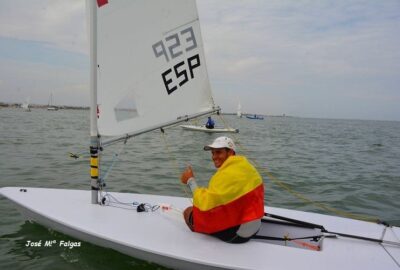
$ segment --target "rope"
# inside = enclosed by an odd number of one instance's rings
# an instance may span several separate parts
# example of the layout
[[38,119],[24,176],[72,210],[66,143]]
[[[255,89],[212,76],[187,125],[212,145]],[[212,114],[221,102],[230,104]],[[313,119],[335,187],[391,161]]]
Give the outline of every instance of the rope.
[[83,157],[90,156],[90,153],[86,150],[76,153],[70,152],[68,152],[70,158],[78,159],[79,158]]
[[[381,223],[381,221],[376,217],[366,216],[368,215],[355,214],[340,210],[312,200],[301,194],[295,191],[282,181],[278,179],[267,169],[260,166],[257,161],[249,157],[246,153],[250,152],[240,143],[240,142],[236,135],[232,134],[235,142],[239,147],[243,153],[245,153],[249,160],[256,168],[259,171],[264,175],[266,175],[269,180],[276,185],[282,189],[286,191],[301,201],[315,206],[328,212],[333,213],[339,216],[346,217],[354,219],[366,221],[370,222]],[[219,116],[225,127],[228,127],[227,123],[220,113]]]
[[[165,131],[164,129],[161,129],[161,137],[164,143],[165,148],[167,153],[168,153],[170,158],[168,158],[172,164],[172,167],[175,168],[176,174],[176,175],[180,175],[181,173],[179,169],[179,166],[176,157],[173,155],[166,138]],[[180,184],[179,185],[183,191],[186,197],[191,202],[189,203],[193,204],[191,197],[193,196],[189,195],[187,185],[185,185],[179,181]]]
[[148,203],[140,203],[135,201],[131,202],[122,202],[120,201],[115,197],[106,191],[104,197],[102,190],[100,194],[101,199],[101,203],[102,205],[114,207],[129,210],[135,210],[138,212],[153,212],[159,209],[161,205],[152,205]]
[[99,178],[100,197],[101,201],[101,205],[119,208],[129,210],[135,210],[138,212],[153,212],[159,209],[161,205],[152,205],[148,203],[140,203],[135,201],[131,202],[123,202],[119,201],[116,197],[109,193],[106,188],[105,180],[108,176],[108,175],[112,170],[119,156],[125,148],[127,141],[126,139],[123,144],[117,153],[114,153],[113,158],[111,164],[107,169],[102,177]]
[[[110,166],[105,171],[104,176],[100,176],[102,175],[100,174],[99,182],[100,190],[104,185],[105,187],[105,180],[108,176],[109,172],[110,173],[114,166],[116,161],[119,160],[118,158],[120,154],[121,154],[124,149],[126,145],[127,140],[125,140],[119,151],[116,153],[114,153],[112,161]],[[101,170],[101,167],[100,168]]]

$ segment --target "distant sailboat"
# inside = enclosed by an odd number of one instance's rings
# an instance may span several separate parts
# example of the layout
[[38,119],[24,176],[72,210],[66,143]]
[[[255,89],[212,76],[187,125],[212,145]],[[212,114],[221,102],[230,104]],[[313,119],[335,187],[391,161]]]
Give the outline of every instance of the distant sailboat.
[[200,126],[194,125],[180,125],[180,127],[186,130],[197,131],[199,131],[209,133],[239,133],[239,129],[228,127],[216,127],[212,129],[207,128],[205,125]]
[[258,120],[262,120],[265,118],[261,115],[253,114],[255,115],[246,115],[247,120],[248,119]]
[[240,101],[238,104],[237,115],[240,119],[242,116],[241,106]]
[[29,101],[29,97],[25,102],[21,104],[21,107],[24,111],[29,112],[31,111]]
[[57,111],[58,109],[58,107],[54,105],[53,100],[53,95],[51,92],[49,99],[47,110],[52,111]]

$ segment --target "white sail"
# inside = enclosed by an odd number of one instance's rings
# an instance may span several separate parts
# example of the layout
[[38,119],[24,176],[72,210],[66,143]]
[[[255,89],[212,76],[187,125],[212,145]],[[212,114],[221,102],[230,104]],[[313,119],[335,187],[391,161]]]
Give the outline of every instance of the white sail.
[[52,111],[57,111],[58,109],[58,107],[54,105],[53,96],[53,94],[51,93],[49,98],[48,107],[47,105],[47,110]]
[[98,66],[97,77],[98,130],[100,135],[112,136],[131,133],[152,127],[156,127],[175,120],[180,117],[210,111],[214,106],[206,66],[196,4],[194,0],[151,0],[143,1],[119,0],[106,3],[98,8],[97,17],[97,60]]
[[24,103],[21,104],[21,107],[24,111],[28,111],[29,113],[30,109],[30,98],[27,98]]
[[239,101],[237,111],[237,115],[238,117],[242,117],[241,105]]

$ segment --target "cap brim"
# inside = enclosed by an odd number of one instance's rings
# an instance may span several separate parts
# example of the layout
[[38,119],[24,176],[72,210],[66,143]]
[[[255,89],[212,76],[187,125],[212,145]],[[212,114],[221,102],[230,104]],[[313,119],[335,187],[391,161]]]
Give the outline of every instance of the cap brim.
[[217,149],[228,148],[230,148],[226,146],[216,145],[210,144],[212,145],[208,145],[204,146],[203,150],[204,149],[206,151],[212,150],[213,149]]

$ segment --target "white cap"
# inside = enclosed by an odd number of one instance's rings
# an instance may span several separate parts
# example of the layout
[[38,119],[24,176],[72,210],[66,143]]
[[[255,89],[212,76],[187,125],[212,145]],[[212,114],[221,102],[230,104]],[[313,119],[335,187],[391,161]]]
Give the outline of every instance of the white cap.
[[221,137],[216,138],[212,144],[203,147],[205,151],[217,148],[227,148],[231,149],[236,152],[236,147],[232,139],[228,137],[223,136]]

